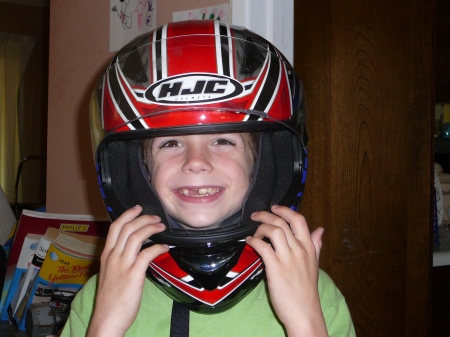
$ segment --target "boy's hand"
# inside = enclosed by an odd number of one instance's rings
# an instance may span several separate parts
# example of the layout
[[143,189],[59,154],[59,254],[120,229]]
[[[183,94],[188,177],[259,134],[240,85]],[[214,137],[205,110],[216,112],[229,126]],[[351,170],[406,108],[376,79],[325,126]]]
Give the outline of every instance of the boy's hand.
[[[321,309],[318,288],[318,263],[321,246],[321,239],[323,232],[323,228],[319,228],[310,234],[306,221],[302,215],[286,207],[280,206],[273,206],[271,210],[274,214],[263,211],[252,214],[252,220],[262,223],[253,236],[246,239],[247,244],[256,250],[264,261],[271,301],[279,319],[284,325],[289,336],[328,336],[325,323]],[[270,239],[271,244],[266,243],[263,238]]]
[[139,206],[135,206],[122,214],[110,227],[105,246],[101,258],[101,264],[95,306],[87,336],[123,336],[136,318],[139,308],[148,265],[153,259],[169,250],[167,245],[155,245],[139,252],[143,242],[152,235],[163,231],[166,227],[160,223],[160,217],[146,215],[136,218],[143,209]]

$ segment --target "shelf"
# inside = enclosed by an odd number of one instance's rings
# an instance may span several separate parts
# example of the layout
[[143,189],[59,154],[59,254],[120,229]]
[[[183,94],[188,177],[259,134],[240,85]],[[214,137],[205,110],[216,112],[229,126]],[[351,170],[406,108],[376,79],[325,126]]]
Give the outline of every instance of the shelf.
[[439,227],[439,245],[433,249],[433,267],[446,266],[450,265],[450,233],[447,229],[447,224],[440,224]]
[[444,154],[450,154],[450,138],[435,138],[435,153]]

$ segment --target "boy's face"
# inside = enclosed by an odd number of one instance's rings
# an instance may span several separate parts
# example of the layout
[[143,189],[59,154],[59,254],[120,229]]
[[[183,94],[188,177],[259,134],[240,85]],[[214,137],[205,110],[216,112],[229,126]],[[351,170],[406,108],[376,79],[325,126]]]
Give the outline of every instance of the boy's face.
[[209,226],[214,226],[236,212],[241,208],[243,199],[249,187],[254,160],[250,144],[250,135],[245,133],[232,133],[228,134],[216,134],[156,137],[147,148],[146,158],[152,184],[162,201],[169,215],[181,222],[193,228],[201,228]]

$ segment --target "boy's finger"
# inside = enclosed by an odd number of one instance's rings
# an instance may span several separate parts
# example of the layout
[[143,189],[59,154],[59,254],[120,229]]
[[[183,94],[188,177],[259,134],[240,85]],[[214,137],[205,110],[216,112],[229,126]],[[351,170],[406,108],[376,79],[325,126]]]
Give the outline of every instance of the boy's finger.
[[169,245],[156,244],[152,246],[145,249],[141,251],[136,259],[135,267],[144,271],[144,273],[147,269],[150,262],[160,255],[161,255],[169,251]]
[[146,215],[142,215],[123,225],[120,232],[113,250],[112,253],[118,254],[122,254],[129,239],[130,235],[142,228],[148,225],[154,225],[159,223],[161,219],[156,216]]
[[[294,234],[290,226],[292,226],[291,222],[295,221],[293,217],[289,217],[285,218],[286,215],[274,214],[268,212],[262,211],[264,212],[257,212],[251,215],[252,220],[257,221],[275,226],[280,228],[284,230],[287,239],[290,246],[295,245],[296,243],[296,239]],[[298,214],[291,210],[286,208],[288,212],[283,212],[289,215]],[[277,207],[273,207],[274,211]]]
[[296,239],[305,242],[310,242],[310,232],[305,218],[300,214],[294,211],[287,207],[283,206],[273,206],[272,211],[277,215],[281,217],[290,224],[290,228],[292,232]]
[[260,212],[256,212],[251,215],[252,220],[280,227],[291,232],[289,225],[283,218],[278,215],[266,211],[262,211]]
[[246,243],[256,251],[261,257],[263,261],[266,265],[269,265],[275,261],[276,259],[275,251],[273,249],[269,244],[254,236],[252,238],[251,236],[246,238]]
[[287,236],[286,238],[286,233],[284,229],[280,227],[268,224],[261,224],[258,228],[253,236],[254,238],[259,239],[267,238],[271,241],[271,245],[265,244],[268,246],[264,249],[271,250],[275,250],[276,255],[282,257],[287,255],[284,254],[289,254],[290,249]]
[[132,208],[127,210],[114,221],[110,226],[105,244],[103,252],[106,253],[110,251],[115,247],[122,228],[125,224],[131,221],[137,217],[141,213],[142,209],[140,206],[135,206]]
[[161,223],[156,224],[150,224],[138,229],[129,235],[126,242],[122,256],[125,262],[134,263],[139,253],[141,248],[144,241],[153,235],[163,231],[166,227]]
[[322,245],[322,236],[324,232],[324,228],[320,227],[311,233],[311,239],[314,245],[316,252],[317,261],[319,261],[320,253]]

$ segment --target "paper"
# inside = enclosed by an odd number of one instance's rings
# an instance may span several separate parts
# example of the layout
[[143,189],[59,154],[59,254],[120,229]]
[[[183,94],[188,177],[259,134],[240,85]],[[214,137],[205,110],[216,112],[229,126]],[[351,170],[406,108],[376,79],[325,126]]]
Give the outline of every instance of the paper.
[[156,0],[110,0],[110,51],[117,51],[137,36],[150,31],[156,28]]
[[229,16],[230,8],[230,3],[224,3],[224,4],[201,8],[184,11],[176,12],[173,13],[173,22],[188,20],[201,20],[212,19],[221,21],[226,23],[230,23],[230,14]]

